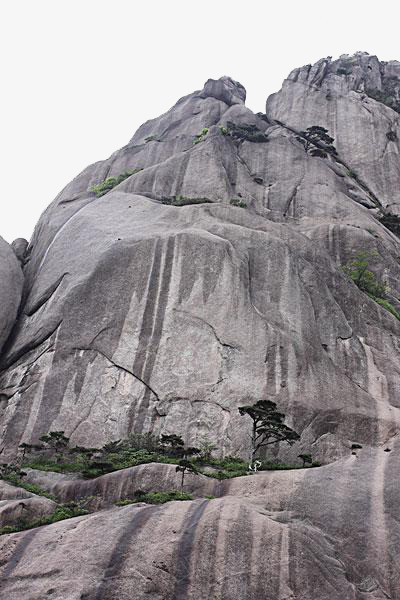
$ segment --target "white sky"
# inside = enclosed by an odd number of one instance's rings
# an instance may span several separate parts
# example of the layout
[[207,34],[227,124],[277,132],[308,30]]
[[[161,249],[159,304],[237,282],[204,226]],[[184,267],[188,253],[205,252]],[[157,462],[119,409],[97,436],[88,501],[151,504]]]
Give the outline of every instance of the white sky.
[[0,0],[1,111],[1,154],[2,174],[0,235],[10,242],[17,237],[29,238],[41,213],[61,189],[88,164],[106,157],[127,142],[141,123],[164,112],[182,96],[202,87],[206,79],[229,75],[241,82],[247,90],[247,104],[253,111],[264,111],[266,97],[279,89],[283,80],[293,68],[313,62],[328,55],[335,57],[360,50],[375,54],[382,60],[400,59],[399,30],[400,4],[394,0],[382,0],[378,3],[364,0],[304,0],[272,2],[265,0]]

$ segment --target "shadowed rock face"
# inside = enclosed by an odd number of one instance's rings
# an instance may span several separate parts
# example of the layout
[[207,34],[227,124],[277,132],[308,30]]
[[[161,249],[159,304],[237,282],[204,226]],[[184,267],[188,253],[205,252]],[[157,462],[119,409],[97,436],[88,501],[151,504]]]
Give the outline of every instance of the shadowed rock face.
[[[154,507],[115,509],[3,539],[7,598],[22,597],[23,575],[35,580],[28,553],[54,547],[53,540],[62,539],[48,563],[49,576],[36,593],[45,595],[62,572],[54,597],[62,598],[75,566],[73,559],[61,562],[70,544],[75,546],[82,574],[75,577],[69,598],[213,598],[343,599],[374,600],[400,598],[394,564],[399,553],[398,522],[399,489],[392,477],[398,457],[397,443],[400,424],[400,324],[397,318],[362,292],[344,275],[340,267],[362,250],[375,253],[370,268],[389,285],[388,300],[399,310],[400,240],[377,219],[384,210],[399,213],[400,165],[398,154],[400,65],[360,53],[296,69],[267,103],[266,116],[246,109],[244,87],[228,77],[208,81],[203,89],[181,99],[167,113],[142,125],[127,145],[106,160],[90,166],[68,184],[41,217],[27,251],[23,252],[25,285],[20,315],[2,357],[0,446],[4,460],[14,455],[19,442],[35,443],[48,430],[63,430],[77,445],[98,446],[133,432],[178,433],[192,446],[205,435],[218,444],[221,453],[247,455],[249,422],[238,414],[238,406],[266,398],[275,401],[302,438],[294,447],[273,449],[282,460],[295,461],[301,450],[330,465],[323,469],[244,478],[219,487],[221,499]],[[328,128],[339,155],[322,158],[305,153],[297,132],[315,124]],[[136,480],[112,474],[93,484],[106,505],[117,498],[119,489],[132,489]],[[138,170],[100,199],[90,189],[107,177]],[[78,497],[83,482],[54,482],[64,500]],[[206,198],[210,203],[173,207],[162,202],[175,197]],[[364,446],[364,456],[348,458],[354,441]],[[231,124],[240,135],[223,135]],[[257,142],[242,131],[258,132]],[[229,204],[232,199],[247,205],[243,208]],[[87,574],[89,556],[93,571]]]
[[20,304],[23,282],[23,274],[20,266],[11,246],[0,237],[0,279],[1,283],[0,292],[0,351],[1,351],[15,323],[18,309]]

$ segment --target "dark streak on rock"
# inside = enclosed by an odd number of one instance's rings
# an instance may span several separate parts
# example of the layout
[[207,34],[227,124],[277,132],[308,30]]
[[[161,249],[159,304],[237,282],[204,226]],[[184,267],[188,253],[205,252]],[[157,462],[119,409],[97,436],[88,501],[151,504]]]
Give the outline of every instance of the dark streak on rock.
[[[2,582],[5,583],[5,579],[9,577],[14,570],[18,565],[20,561],[23,557],[28,547],[34,538],[41,529],[37,528],[24,533],[21,539],[9,560],[8,560],[2,573]],[[3,584],[0,581],[0,590]]]
[[[156,359],[164,322],[165,313],[169,297],[169,290],[172,273],[175,243],[175,239],[172,235],[167,241],[164,257],[163,273],[161,275],[161,258],[163,251],[161,240],[157,240],[154,252],[154,256],[150,279],[146,305],[144,312],[138,348],[132,370],[137,378],[143,381],[150,381]],[[129,429],[138,432],[142,431],[149,404],[151,391],[148,385],[142,399],[138,405],[132,407],[129,422]]]
[[110,600],[117,597],[116,592],[116,579],[120,574],[128,557],[130,548],[134,542],[134,538],[138,533],[147,523],[152,515],[160,510],[160,507],[155,507],[146,507],[142,509],[134,508],[135,513],[133,518],[128,525],[124,527],[122,535],[118,538],[111,555],[103,577],[96,590],[91,592],[86,596],[88,600]]
[[190,508],[183,524],[183,531],[179,543],[177,558],[177,564],[175,588],[173,596],[174,600],[187,600],[191,579],[190,575],[191,561],[191,556],[194,546],[196,530],[199,523],[209,501],[205,500],[200,503]]

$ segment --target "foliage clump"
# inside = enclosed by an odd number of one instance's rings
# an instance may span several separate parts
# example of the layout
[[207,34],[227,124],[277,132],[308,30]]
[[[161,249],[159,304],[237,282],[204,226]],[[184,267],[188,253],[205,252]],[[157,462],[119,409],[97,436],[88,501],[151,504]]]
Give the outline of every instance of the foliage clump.
[[268,142],[268,138],[266,134],[261,131],[256,125],[244,123],[240,124],[236,124],[228,120],[227,125],[227,131],[228,133],[224,135],[230,135],[232,138],[243,141],[247,141],[255,143],[263,143]]
[[369,260],[379,255],[375,252],[361,252],[345,265],[342,269],[353,281],[361,291],[365,292],[368,296],[398,319],[400,321],[400,314],[391,303],[387,300],[386,295],[389,290],[386,283],[378,279],[374,273],[369,268]]
[[377,279],[376,275],[371,271],[369,269],[369,260],[379,255],[375,252],[360,252],[341,269],[351,278],[358,288],[375,298],[384,298],[387,291],[387,284]]
[[137,490],[134,494],[134,498],[126,498],[121,500],[116,503],[117,506],[124,506],[136,503],[141,502],[149,504],[161,504],[172,501],[182,501],[193,500],[192,494],[177,491],[159,492],[154,493],[150,492],[146,493],[141,490]]
[[110,177],[106,179],[100,183],[90,188],[90,192],[95,193],[97,197],[101,197],[110,191],[115,187],[121,183],[130,176],[135,174],[142,170],[141,168],[137,168],[132,171],[126,171],[122,173],[116,177]]
[[209,129],[206,127],[199,132],[199,133],[195,135],[193,142],[193,145],[195,145],[203,141],[208,133]]
[[188,197],[181,195],[177,195],[175,196],[166,196],[161,199],[162,204],[180,207],[183,206],[198,204],[211,203],[213,201],[205,197]]
[[[198,448],[185,445],[182,437],[174,433],[164,434],[158,437],[146,432],[146,434],[132,434],[125,439],[107,443],[101,448],[88,448],[79,446],[69,447],[69,438],[63,447],[62,454],[57,456],[56,448],[36,446],[33,451],[33,456],[27,463],[20,457],[21,466],[45,471],[62,472],[79,472],[86,478],[94,478],[114,471],[149,463],[171,464],[176,466],[176,472],[182,474],[181,488],[182,490],[186,473],[201,474],[219,479],[225,479],[249,474],[248,462],[239,457],[229,456],[217,458],[212,455],[218,447],[207,438],[200,439]],[[262,433],[262,442],[274,443],[279,440],[291,443],[299,436],[283,423],[282,418],[285,416],[273,409],[269,422],[270,432],[258,427],[257,434]],[[51,497],[36,486],[21,483],[23,475],[19,466],[15,466],[11,473],[3,478],[32,492]],[[262,461],[259,468],[268,470],[299,468],[295,465],[283,465],[269,461]],[[255,407],[240,407],[244,410]],[[316,462],[309,466],[319,466]]]

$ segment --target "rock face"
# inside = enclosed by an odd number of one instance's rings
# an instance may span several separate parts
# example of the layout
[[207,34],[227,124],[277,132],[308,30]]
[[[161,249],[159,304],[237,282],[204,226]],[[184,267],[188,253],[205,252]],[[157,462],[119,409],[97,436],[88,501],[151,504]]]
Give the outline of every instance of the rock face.
[[16,257],[11,247],[0,237],[0,279],[1,283],[0,292],[0,351],[2,350],[14,324],[17,316],[18,309],[20,304],[23,284],[23,273]]
[[[224,482],[219,491],[221,497],[210,500],[204,498],[189,502],[171,502],[161,506],[134,505],[106,510],[21,533],[0,537],[0,552],[5,565],[2,572],[1,597],[12,600],[44,598],[99,600],[129,599],[140,600],[146,598],[179,600],[211,598],[217,600],[292,598],[298,600],[378,600],[400,598],[400,585],[397,566],[400,539],[398,485],[390,475],[399,469],[398,455],[364,449],[358,457],[352,456],[322,468],[260,474]],[[148,479],[163,478],[164,466],[151,473],[152,465],[136,468],[147,471]]]
[[[371,252],[371,270],[389,285],[388,300],[400,312],[400,241],[379,219],[386,213],[400,214],[399,112],[400,62],[382,63],[375,57],[360,53],[296,69],[267,103],[266,114],[254,114],[244,106],[245,89],[226,76],[179,100],[167,113],[142,125],[127,145],[106,160],[90,166],[68,184],[41,217],[24,258],[25,291],[18,320],[2,357],[0,446],[4,460],[14,456],[19,442],[34,443],[49,430],[63,430],[77,445],[98,446],[133,432],[178,433],[192,446],[205,435],[218,444],[220,453],[248,455],[249,424],[237,411],[238,406],[265,398],[275,401],[302,438],[295,446],[274,448],[275,455],[293,462],[302,450],[330,465],[306,474],[302,471],[263,475],[231,482],[218,501],[172,504],[162,508],[119,508],[3,539],[7,598],[19,598],[25,589],[40,598],[54,588],[55,598],[192,598],[272,598],[300,600],[400,598],[394,564],[400,550],[397,509],[400,491],[391,478],[399,455],[400,403],[400,323],[397,317],[357,288],[341,268],[360,251]],[[61,570],[64,583],[77,566],[64,558],[73,545],[83,571],[74,578],[75,588],[54,587],[52,576],[29,588],[20,575],[35,580],[35,567],[21,549],[29,542],[30,552],[51,548],[54,539],[63,539],[48,561],[49,574]],[[299,139],[299,132],[314,125],[325,127],[333,138],[338,155],[310,156]],[[106,194],[97,198],[91,187],[127,171],[134,173]],[[113,484],[100,483],[98,488],[108,497],[116,498]],[[351,443],[362,444],[364,457],[351,456]],[[79,490],[81,483],[62,483],[65,488]],[[89,578],[84,567],[88,560],[94,566]]]

